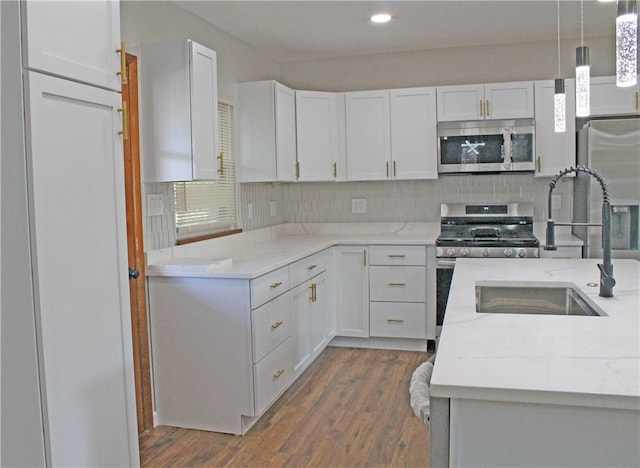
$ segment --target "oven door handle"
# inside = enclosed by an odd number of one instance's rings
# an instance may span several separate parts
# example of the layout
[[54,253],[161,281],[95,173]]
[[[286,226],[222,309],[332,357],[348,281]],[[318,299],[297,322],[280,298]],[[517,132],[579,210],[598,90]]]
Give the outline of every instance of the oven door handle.
[[446,259],[438,258],[436,264],[436,268],[445,270],[454,269],[455,263],[455,259]]

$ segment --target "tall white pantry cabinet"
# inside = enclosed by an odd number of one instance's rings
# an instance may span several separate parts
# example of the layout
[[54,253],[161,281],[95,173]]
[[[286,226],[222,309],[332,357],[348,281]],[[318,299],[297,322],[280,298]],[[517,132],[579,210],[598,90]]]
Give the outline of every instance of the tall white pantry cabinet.
[[123,161],[120,114],[120,58],[116,50],[120,47],[119,2],[109,0],[86,2],[2,2],[2,293],[2,466],[139,466],[127,267]]

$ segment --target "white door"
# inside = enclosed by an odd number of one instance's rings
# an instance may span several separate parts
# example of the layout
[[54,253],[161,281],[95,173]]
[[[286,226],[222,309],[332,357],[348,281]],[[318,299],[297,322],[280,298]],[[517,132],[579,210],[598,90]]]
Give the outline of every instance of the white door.
[[291,316],[292,324],[291,331],[292,337],[294,380],[307,366],[311,360],[310,328],[309,321],[309,311],[311,299],[311,293],[310,282],[304,282],[290,292]]
[[553,80],[537,81],[535,85],[535,126],[536,176],[555,176],[562,169],[575,165],[576,158],[575,145],[575,79],[565,79],[565,109],[566,131],[562,133],[555,133],[554,110],[555,85]]
[[336,259],[335,282],[336,306],[336,336],[369,337],[369,285],[368,262],[368,248],[363,246],[337,246],[335,250]]
[[275,83],[275,115],[276,123],[275,127],[276,135],[276,169],[278,181],[296,181],[296,132],[295,109],[295,91],[279,83]]
[[121,102],[117,93],[32,72],[28,76],[30,103],[28,123],[31,144],[28,150],[31,170],[30,205],[37,320],[39,324],[41,391],[45,413],[45,435],[50,466],[129,466],[139,464],[138,453],[128,278],[122,142],[117,134],[122,125],[117,110]]
[[317,356],[327,344],[326,324],[329,298],[327,296],[328,291],[327,284],[327,274],[325,272],[311,280],[313,287],[313,293],[309,311],[310,336],[311,352],[313,356]]
[[510,82],[506,83],[485,84],[485,119],[504,119],[527,118],[533,118],[534,114],[534,89],[533,82]]
[[389,91],[369,91],[346,93],[346,130],[347,180],[385,180],[389,178],[390,172],[390,152]]
[[336,179],[337,165],[338,141],[337,102],[335,93],[331,93],[307,91],[296,91],[296,120],[297,142],[297,157],[299,165],[299,181],[331,181]]
[[390,90],[391,139],[392,161],[392,178],[397,179],[435,179],[438,175],[437,171],[436,98],[436,88],[415,88],[413,89]]
[[121,71],[120,56],[116,51],[120,48],[120,19],[119,2],[115,0],[97,0],[95,1],[35,1],[21,2],[26,13],[27,35],[23,40],[25,67],[115,90],[120,90],[121,86],[120,78],[115,74]]
[[460,85],[454,86],[437,87],[437,93],[438,121],[455,121],[478,120],[484,119],[484,85]]
[[216,52],[189,40],[190,52],[190,79],[191,121],[192,159],[192,176],[194,180],[211,180],[218,179],[220,163],[217,158],[219,153],[218,130],[218,105]]

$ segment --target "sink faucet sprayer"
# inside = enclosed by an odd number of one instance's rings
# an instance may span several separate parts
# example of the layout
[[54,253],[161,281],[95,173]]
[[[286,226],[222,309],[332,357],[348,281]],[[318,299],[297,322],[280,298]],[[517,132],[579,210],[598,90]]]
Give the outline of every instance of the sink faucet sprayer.
[[[556,225],[561,226],[602,226],[602,243],[603,259],[602,263],[597,265],[600,272],[600,290],[599,295],[602,297],[613,297],[613,288],[616,284],[613,274],[613,266],[611,262],[611,242],[610,238],[611,230],[611,209],[607,184],[599,173],[585,166],[577,166],[564,169],[557,175],[553,178],[549,184],[548,205],[548,218],[546,232],[546,243],[545,250],[557,250],[555,243],[555,235],[554,228]],[[568,174],[584,172],[595,178],[599,182],[602,192],[602,224],[582,223],[555,223],[552,218],[552,192],[560,178]]]

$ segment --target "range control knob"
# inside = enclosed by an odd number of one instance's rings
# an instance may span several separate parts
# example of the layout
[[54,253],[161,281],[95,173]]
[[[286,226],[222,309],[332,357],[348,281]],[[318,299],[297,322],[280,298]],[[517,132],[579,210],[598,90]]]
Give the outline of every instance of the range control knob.
[[468,256],[470,252],[468,248],[462,248],[460,252],[460,254],[464,257]]
[[487,248],[485,248],[482,252],[482,256],[485,257],[489,257],[490,255],[490,250]]
[[519,249],[517,254],[519,258],[525,258],[527,255],[527,253],[525,249]]
[[446,252],[448,256],[452,257],[455,256],[455,249],[453,248],[448,248]]
[[505,257],[509,257],[513,256],[514,251],[510,248],[506,248],[503,253]]

